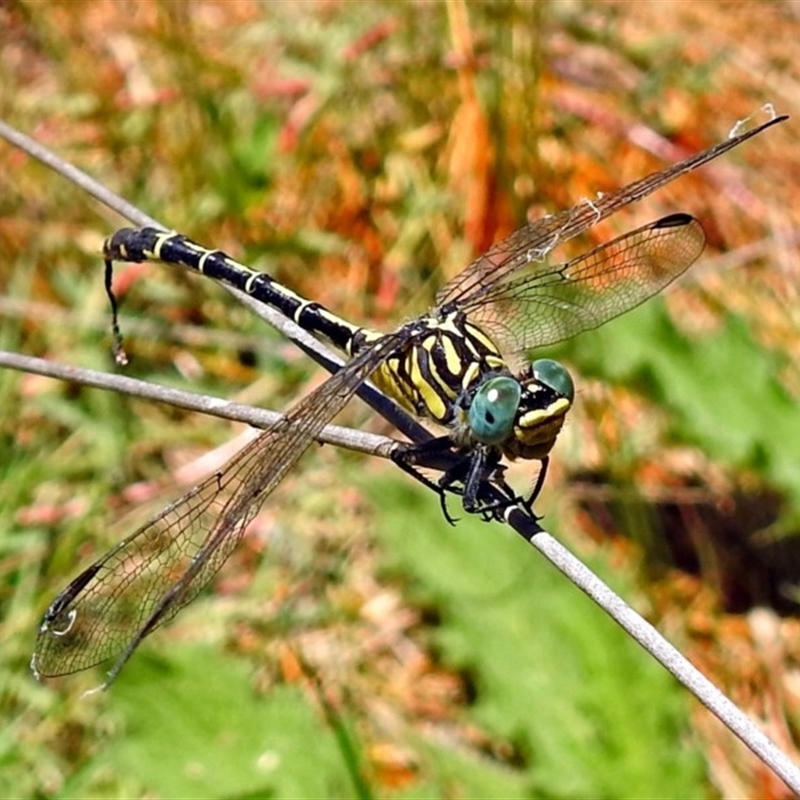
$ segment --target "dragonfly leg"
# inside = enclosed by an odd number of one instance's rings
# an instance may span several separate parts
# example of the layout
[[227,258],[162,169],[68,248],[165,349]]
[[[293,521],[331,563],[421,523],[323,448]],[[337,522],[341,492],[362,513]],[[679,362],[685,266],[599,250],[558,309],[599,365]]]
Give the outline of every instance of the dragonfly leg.
[[[485,521],[501,518],[503,510],[522,501],[503,479],[504,467],[500,464],[502,456],[497,448],[484,446],[466,448],[455,444],[450,437],[444,436],[419,444],[405,445],[394,450],[392,458],[403,470],[437,493],[446,519],[452,524],[457,520],[448,511],[446,503],[447,494],[451,493],[461,497],[464,510],[472,514],[480,514]],[[420,472],[420,467],[439,470],[443,473],[437,482]]]
[[448,482],[461,482],[463,486],[463,506],[470,513],[480,513],[484,520],[489,521],[493,519],[503,522],[505,510],[515,505],[522,507],[533,520],[539,519],[532,506],[540,494],[545,481],[549,457],[541,458],[541,466],[531,493],[526,497],[519,494],[505,481],[506,468],[501,462],[501,454],[494,448],[475,448],[439,480],[444,489]]
[[443,478],[463,460],[449,437],[439,437],[420,444],[400,445],[393,450],[391,456],[393,462],[409,475],[437,494],[443,514],[449,524],[454,525],[458,520],[451,515],[447,506],[447,491],[459,495],[463,493],[461,488],[449,483],[443,484],[441,479],[437,481],[429,478],[419,467],[435,469],[444,472]]
[[522,500],[522,504],[526,511],[536,520],[541,518],[533,512],[533,504],[538,498],[544,485],[549,465],[549,454],[540,460],[540,469],[533,487],[527,499]]
[[457,475],[455,469],[442,477],[441,481],[460,479],[464,484],[463,501],[464,509],[470,513],[479,513],[485,521],[503,518],[503,514],[510,506],[524,504],[524,500],[509,486],[505,479],[505,467],[501,462],[502,455],[496,448],[476,447],[464,460],[465,475]]

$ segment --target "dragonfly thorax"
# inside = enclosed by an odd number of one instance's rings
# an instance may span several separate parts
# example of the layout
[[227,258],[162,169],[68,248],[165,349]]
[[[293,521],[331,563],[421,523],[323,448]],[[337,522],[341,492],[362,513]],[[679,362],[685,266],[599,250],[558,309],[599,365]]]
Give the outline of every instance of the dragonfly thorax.
[[546,359],[536,360],[518,375],[512,375],[499,349],[485,332],[460,312],[454,311],[440,317],[420,318],[409,324],[409,345],[390,355],[372,377],[376,385],[418,416],[449,428],[453,440],[463,446],[481,444],[500,448],[508,458],[541,459],[550,451],[574,398],[574,386],[567,370],[557,362]]
[[492,340],[482,329],[468,321],[463,313],[455,312],[439,317],[424,317],[408,324],[408,344],[389,356],[374,373],[373,380],[377,386],[419,417],[449,428],[455,423],[458,403],[466,394],[474,391],[485,379],[487,375],[508,371],[503,357]]

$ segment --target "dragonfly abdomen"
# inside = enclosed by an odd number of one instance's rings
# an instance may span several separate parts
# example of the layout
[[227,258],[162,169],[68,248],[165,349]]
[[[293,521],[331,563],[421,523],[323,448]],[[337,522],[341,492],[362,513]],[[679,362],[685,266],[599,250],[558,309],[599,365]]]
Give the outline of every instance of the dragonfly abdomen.
[[342,319],[317,302],[307,300],[276,281],[265,273],[256,271],[230,257],[224,251],[207,249],[185,236],[152,228],[131,229],[123,228],[105,240],[103,248],[106,260],[139,262],[152,261],[181,265],[238,289],[278,311],[312,334],[323,338],[348,355],[353,355],[358,343],[371,333]]

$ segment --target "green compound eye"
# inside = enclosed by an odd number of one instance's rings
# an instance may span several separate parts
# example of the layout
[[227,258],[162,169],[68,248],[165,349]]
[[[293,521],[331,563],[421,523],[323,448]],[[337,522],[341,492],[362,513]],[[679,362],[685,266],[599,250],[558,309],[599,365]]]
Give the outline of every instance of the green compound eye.
[[521,396],[521,386],[516,379],[505,376],[498,376],[489,379],[478,389],[469,408],[468,417],[469,426],[477,440],[483,444],[492,445],[500,444],[507,440],[512,432]]
[[532,372],[535,379],[546,386],[552,389],[561,396],[565,397],[571,402],[573,401],[575,392],[574,383],[570,374],[564,366],[558,362],[550,359],[536,359],[532,365]]

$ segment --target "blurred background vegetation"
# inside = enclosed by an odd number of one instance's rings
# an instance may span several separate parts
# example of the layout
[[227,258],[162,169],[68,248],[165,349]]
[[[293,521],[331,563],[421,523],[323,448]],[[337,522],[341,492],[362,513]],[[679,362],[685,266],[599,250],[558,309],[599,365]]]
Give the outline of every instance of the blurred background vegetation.
[[[800,158],[796,132],[800,22],[797,3],[451,2],[7,1],[0,5],[0,114],[170,226],[266,271],[350,318],[387,329],[427,306],[437,288],[491,243],[526,220],[623,184],[725,138],[733,125],[768,103],[796,117],[598,227],[579,245],[586,247],[673,210],[695,213],[707,229],[710,246],[690,275],[664,297],[555,351],[577,376],[579,400],[556,449],[540,508],[546,525],[653,621],[790,753],[796,753],[800,646],[797,605],[800,475],[798,261]],[[81,696],[102,680],[100,671],[37,685],[26,667],[41,613],[70,577],[170,497],[220,464],[241,427],[68,384],[0,370],[0,795],[34,797],[785,797],[789,791],[582,595],[506,529],[470,520],[448,527],[435,500],[388,466],[325,447],[309,455],[264,510],[209,592],[140,650],[109,693]],[[99,249],[103,238],[123,222],[24,154],[0,143],[0,348],[94,368],[113,369]],[[117,272],[132,375],[280,409],[323,379],[320,371],[210,282],[165,267],[131,266]],[[355,402],[343,422],[388,432]],[[531,481],[529,464],[514,479]]]

